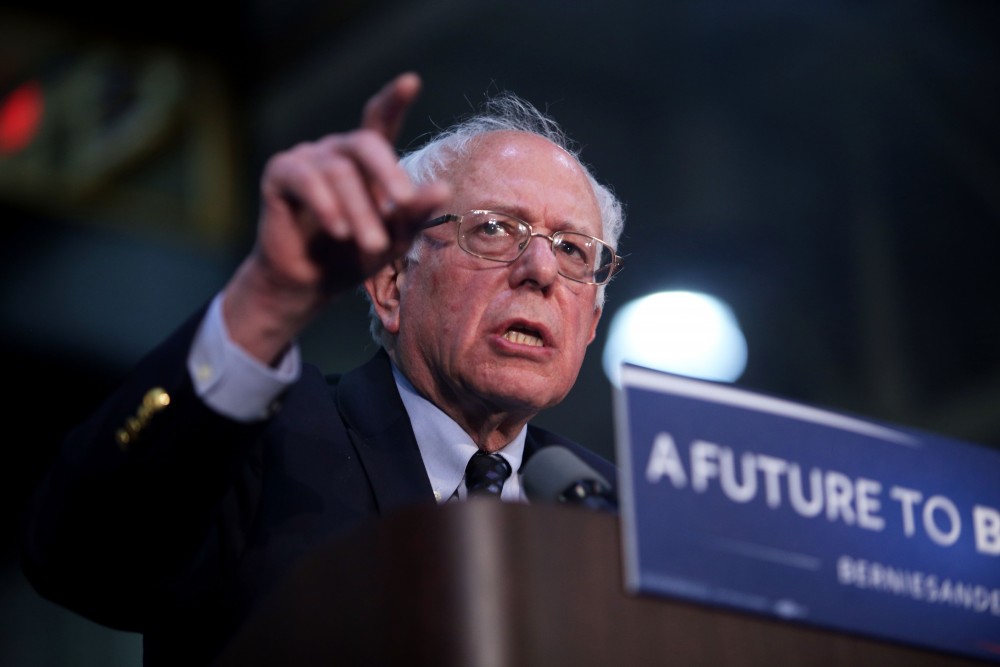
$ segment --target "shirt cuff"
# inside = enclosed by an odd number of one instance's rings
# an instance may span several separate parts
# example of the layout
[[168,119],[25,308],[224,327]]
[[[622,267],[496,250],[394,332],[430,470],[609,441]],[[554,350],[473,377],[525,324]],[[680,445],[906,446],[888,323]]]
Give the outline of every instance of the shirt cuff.
[[222,293],[213,299],[193,342],[188,358],[188,368],[197,394],[209,407],[223,415],[242,422],[249,422],[267,419],[273,412],[277,398],[298,379],[301,371],[301,359],[298,345],[294,343],[275,367],[264,364],[252,357],[230,339],[222,313]]

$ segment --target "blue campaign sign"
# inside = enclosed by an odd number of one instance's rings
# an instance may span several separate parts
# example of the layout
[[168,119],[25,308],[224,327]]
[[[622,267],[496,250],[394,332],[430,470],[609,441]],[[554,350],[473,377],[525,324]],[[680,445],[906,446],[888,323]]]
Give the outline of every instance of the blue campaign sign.
[[723,384],[696,380],[625,364],[615,399],[625,578],[630,592],[683,598],[842,631],[1000,662],[1000,451],[911,429],[809,406]]

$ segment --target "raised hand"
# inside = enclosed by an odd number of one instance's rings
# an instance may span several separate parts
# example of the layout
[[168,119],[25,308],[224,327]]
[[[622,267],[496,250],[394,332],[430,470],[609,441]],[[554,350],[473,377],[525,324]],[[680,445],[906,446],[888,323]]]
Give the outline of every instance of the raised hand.
[[407,251],[420,226],[448,198],[448,186],[439,182],[416,187],[400,166],[393,144],[422,83],[417,75],[406,72],[387,84],[365,104],[360,128],[299,145],[271,157],[261,179],[261,210],[256,245],[225,289],[224,314],[231,337],[252,355],[267,363],[273,361],[296,335],[336,295],[349,289]]

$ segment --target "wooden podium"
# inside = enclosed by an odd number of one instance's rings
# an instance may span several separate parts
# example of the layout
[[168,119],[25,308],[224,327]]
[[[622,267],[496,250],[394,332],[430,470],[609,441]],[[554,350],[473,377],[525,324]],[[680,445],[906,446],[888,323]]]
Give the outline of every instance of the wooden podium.
[[219,658],[216,667],[343,665],[466,667],[700,666],[767,667],[984,665],[979,661],[671,599],[627,595],[623,588],[618,518],[612,515],[562,505],[515,505],[477,501],[407,510],[361,528],[348,538],[318,549],[300,562]]

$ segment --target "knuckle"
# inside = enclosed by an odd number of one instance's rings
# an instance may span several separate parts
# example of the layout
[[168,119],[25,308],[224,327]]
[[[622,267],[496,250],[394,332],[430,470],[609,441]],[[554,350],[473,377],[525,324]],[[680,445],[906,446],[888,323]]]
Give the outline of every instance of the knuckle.
[[357,169],[353,161],[340,155],[330,156],[324,166],[324,171],[331,177],[337,179],[345,179],[357,174]]

